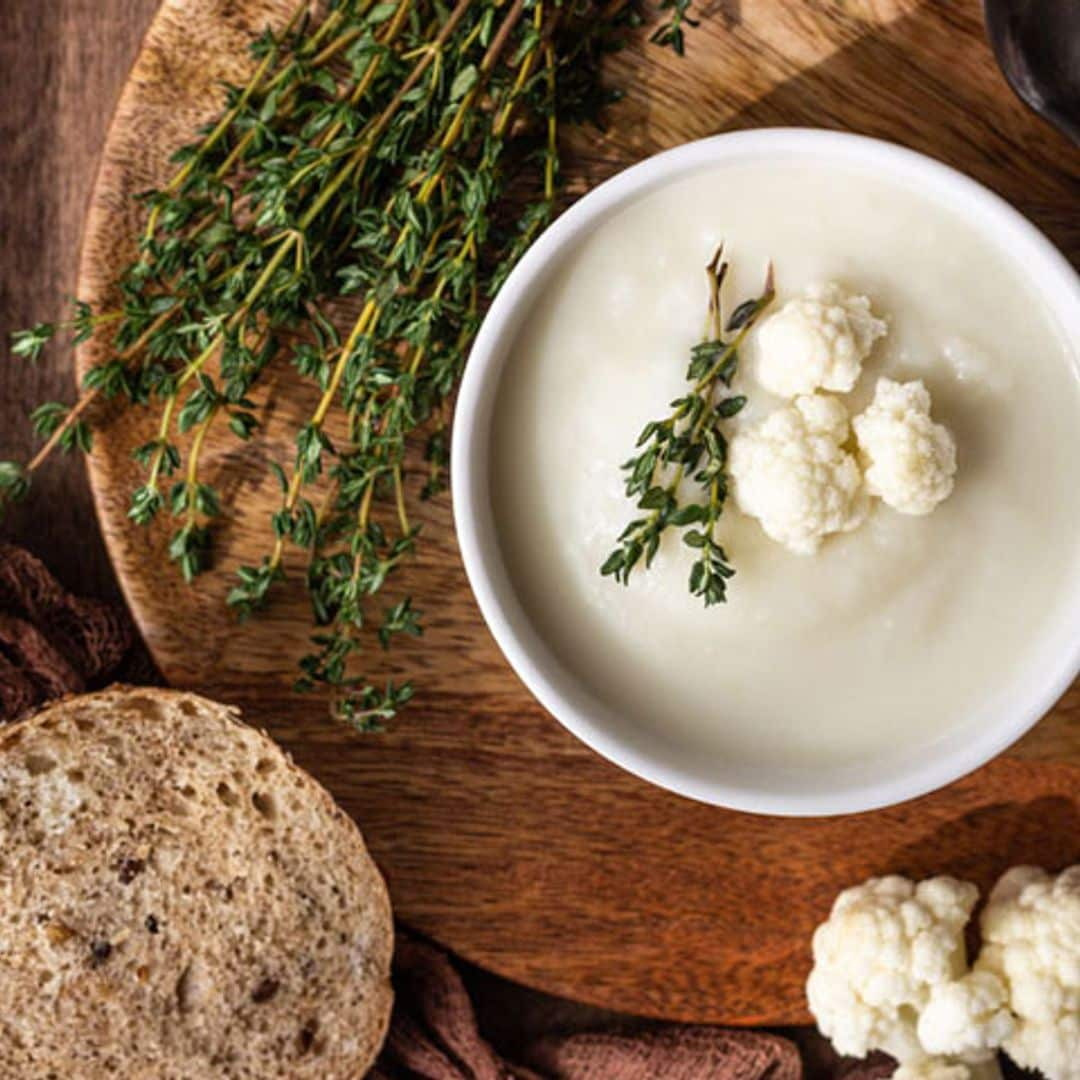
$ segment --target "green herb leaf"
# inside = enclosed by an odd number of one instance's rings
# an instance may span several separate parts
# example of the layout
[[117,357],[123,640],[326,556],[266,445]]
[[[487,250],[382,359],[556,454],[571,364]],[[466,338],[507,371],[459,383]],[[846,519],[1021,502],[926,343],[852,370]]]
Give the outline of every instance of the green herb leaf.
[[467,94],[479,82],[479,70],[473,65],[469,65],[461,70],[456,76],[451,86],[450,97],[450,102],[457,102]]
[[12,354],[35,361],[39,358],[40,354],[46,343],[52,339],[56,331],[55,324],[42,322],[35,324],[32,328],[12,333]]

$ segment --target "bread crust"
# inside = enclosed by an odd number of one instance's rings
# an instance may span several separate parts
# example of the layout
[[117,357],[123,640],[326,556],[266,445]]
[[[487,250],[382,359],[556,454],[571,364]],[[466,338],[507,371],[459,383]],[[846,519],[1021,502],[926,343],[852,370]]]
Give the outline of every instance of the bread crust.
[[264,734],[240,722],[237,711],[176,690],[117,688],[62,700],[0,731],[0,1077],[85,1080],[114,1074],[137,1080],[207,1080],[214,1078],[358,1080],[368,1071],[386,1034],[391,1006],[392,917],[387,891],[356,826],[324,789]]

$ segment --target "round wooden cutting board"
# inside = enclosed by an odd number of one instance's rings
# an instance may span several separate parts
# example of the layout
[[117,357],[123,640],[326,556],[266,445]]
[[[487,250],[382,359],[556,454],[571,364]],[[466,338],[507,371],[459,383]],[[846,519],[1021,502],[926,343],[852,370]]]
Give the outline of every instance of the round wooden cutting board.
[[[408,582],[427,619],[423,641],[371,659],[373,676],[414,679],[418,697],[388,734],[362,737],[330,722],[320,701],[292,695],[293,661],[305,648],[310,621],[301,583],[295,577],[263,619],[239,629],[223,606],[230,573],[265,552],[268,516],[278,497],[264,462],[290,457],[286,427],[312,404],[285,372],[273,388],[274,419],[260,441],[242,450],[229,438],[209,443],[203,458],[240,514],[216,532],[216,569],[187,589],[164,557],[167,524],[144,533],[126,520],[128,494],[139,478],[129,450],[149,437],[150,416],[118,413],[99,437],[90,467],[101,523],[129,602],[167,679],[242,706],[248,719],[267,728],[354,813],[388,877],[399,917],[473,960],[533,986],[626,1011],[689,1020],[749,1023],[802,1021],[810,933],[839,888],[872,874],[953,872],[985,884],[1015,860],[1058,866],[1080,858],[1080,693],[1076,688],[1013,753],[943,792],[888,811],[844,819],[792,821],[738,815],[671,796],[624,774],[577,743],[532,701],[496,650],[475,608],[461,568],[446,496],[423,509],[423,551]],[[1074,257],[1080,255],[1079,153],[1013,100],[983,41],[977,0],[707,0],[683,62],[642,41],[612,59],[610,81],[628,91],[604,134],[575,135],[568,179],[577,192],[653,151],[724,129],[770,125],[838,126],[893,139],[943,158],[1006,195]],[[105,151],[84,240],[80,296],[104,302],[115,273],[131,256],[140,216],[132,197],[169,176],[168,157],[218,105],[221,81],[242,78],[250,34],[281,19],[290,0],[165,0],[124,92]],[[90,344],[77,359],[84,370],[101,345]]]

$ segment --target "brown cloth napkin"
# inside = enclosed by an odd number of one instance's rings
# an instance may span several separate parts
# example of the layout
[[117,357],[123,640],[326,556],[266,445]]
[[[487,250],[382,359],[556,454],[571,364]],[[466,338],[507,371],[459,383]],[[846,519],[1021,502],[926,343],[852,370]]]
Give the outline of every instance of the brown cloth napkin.
[[79,692],[117,678],[136,638],[126,613],[98,600],[76,598],[66,591],[39,560],[21,547],[0,542],[0,722],[9,720],[32,708],[62,695]]
[[[394,960],[396,1003],[387,1043],[369,1080],[820,1080],[881,1080],[894,1070],[888,1061],[843,1067],[820,1041],[798,1032],[804,1055],[792,1040],[763,1032],[674,1025],[547,1036],[523,1048],[519,1065],[504,1060],[480,1034],[476,1014],[462,978],[442,951],[400,932]],[[125,612],[104,603],[70,595],[37,558],[15,545],[0,543],[0,723],[53,699],[122,678],[131,682],[157,681]]]
[[837,1080],[885,1080],[896,1066],[885,1058],[861,1064],[841,1061],[817,1043],[805,1071],[798,1047],[789,1039],[763,1032],[695,1026],[667,1025],[545,1037],[521,1050],[522,1065],[503,1059],[481,1035],[474,1010],[463,981],[446,955],[431,945],[399,932],[394,964],[395,1008],[388,1037],[379,1061],[367,1080],[700,1080],[815,1080],[819,1077]]

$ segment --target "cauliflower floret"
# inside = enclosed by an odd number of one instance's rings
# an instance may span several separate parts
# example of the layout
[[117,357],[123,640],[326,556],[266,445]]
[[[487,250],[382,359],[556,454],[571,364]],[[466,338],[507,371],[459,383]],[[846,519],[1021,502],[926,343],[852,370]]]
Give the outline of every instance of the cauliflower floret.
[[855,529],[865,518],[869,503],[855,456],[841,448],[849,433],[848,414],[839,400],[821,394],[798,397],[792,405],[773,412],[762,422],[735,435],[730,446],[729,463],[736,501],[742,512],[758,519],[767,534],[793,551],[808,554],[817,550],[824,535]]
[[868,491],[899,512],[916,515],[928,514],[952,492],[956,467],[956,447],[950,431],[930,419],[931,396],[921,380],[904,383],[881,377],[877,384],[873,401],[865,411],[854,419],[853,424],[863,460]]
[[979,894],[975,886],[945,876],[916,884],[906,878],[892,876],[873,879],[839,894],[828,920],[816,929],[813,940],[814,966],[807,983],[808,1002],[820,1028],[840,1053],[861,1057],[876,1049],[887,1051],[904,1064],[925,1061],[928,1056],[917,1034],[917,1017],[929,1000],[934,987],[957,979],[966,969],[964,929]]
[[992,1060],[998,1048],[1013,1034],[1015,1023],[1009,1008],[1007,989],[1001,979],[991,972],[981,971],[969,974],[954,982],[933,987],[927,1005],[920,1016],[917,1029],[920,1042],[929,1053],[954,1057],[971,1064]]
[[1014,1033],[1004,1041],[1004,1049],[1021,1066],[1041,1072],[1049,1080],[1080,1080],[1080,864],[1054,877],[1035,867],[1017,867],[1005,874],[994,889],[981,919],[983,946],[975,968],[997,975],[1007,986],[1012,1010],[1017,1021]]
[[791,398],[820,389],[847,393],[853,388],[875,341],[885,335],[888,326],[871,314],[869,298],[847,294],[835,283],[808,288],[804,297],[791,300],[762,323],[758,331],[757,377],[763,387],[776,395]]

